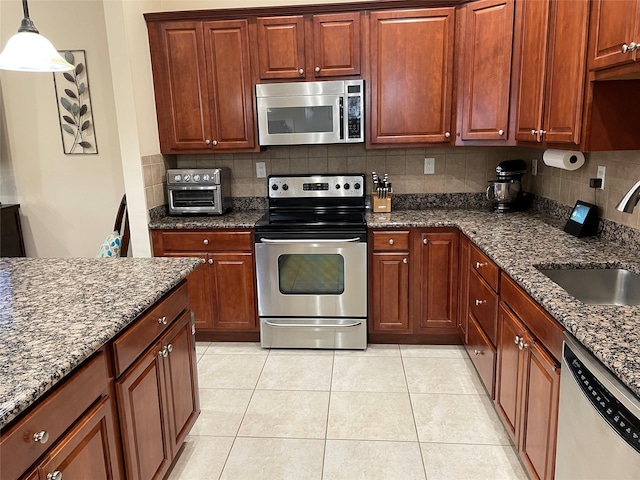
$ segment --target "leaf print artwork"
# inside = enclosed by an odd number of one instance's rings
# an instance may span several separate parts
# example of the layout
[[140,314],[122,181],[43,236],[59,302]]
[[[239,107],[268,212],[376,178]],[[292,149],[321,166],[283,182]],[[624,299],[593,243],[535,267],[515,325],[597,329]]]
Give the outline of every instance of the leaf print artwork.
[[67,50],[59,52],[64,56],[65,60],[75,66],[74,70],[67,72],[53,73],[59,114],[64,154],[97,154],[97,149],[91,104],[88,74],[86,66],[86,55],[84,50]]

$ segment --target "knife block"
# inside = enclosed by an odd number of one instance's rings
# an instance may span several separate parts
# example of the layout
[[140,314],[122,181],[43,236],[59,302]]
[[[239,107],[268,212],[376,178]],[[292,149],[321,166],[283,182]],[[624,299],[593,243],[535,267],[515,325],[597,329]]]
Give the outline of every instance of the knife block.
[[392,193],[389,193],[386,198],[382,198],[378,197],[377,193],[373,192],[372,195],[372,209],[373,213],[382,213],[382,212],[386,213],[391,212],[391,203]]

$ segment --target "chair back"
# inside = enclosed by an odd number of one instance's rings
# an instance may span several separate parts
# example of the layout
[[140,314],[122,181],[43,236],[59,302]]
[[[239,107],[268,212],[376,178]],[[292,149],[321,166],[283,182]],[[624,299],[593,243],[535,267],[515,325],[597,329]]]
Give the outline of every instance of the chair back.
[[128,252],[130,237],[130,232],[126,197],[126,193],[122,198],[117,214],[114,226],[114,231],[121,235],[121,243],[120,256],[128,257]]

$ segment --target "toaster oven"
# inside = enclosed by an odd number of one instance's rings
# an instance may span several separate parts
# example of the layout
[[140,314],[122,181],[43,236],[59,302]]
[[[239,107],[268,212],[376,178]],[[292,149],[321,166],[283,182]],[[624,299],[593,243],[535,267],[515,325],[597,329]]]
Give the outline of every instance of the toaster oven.
[[230,189],[230,168],[225,168],[201,169],[171,169],[167,171],[167,195],[170,215],[183,215],[187,214],[208,215],[221,215],[230,209],[231,198]]

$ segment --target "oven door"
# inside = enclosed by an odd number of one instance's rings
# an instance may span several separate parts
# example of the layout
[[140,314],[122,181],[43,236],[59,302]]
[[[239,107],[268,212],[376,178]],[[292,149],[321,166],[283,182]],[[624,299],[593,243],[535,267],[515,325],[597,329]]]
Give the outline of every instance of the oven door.
[[258,305],[260,317],[340,317],[365,318],[367,314],[367,245],[360,236],[354,235],[341,238],[317,238],[301,239],[297,238],[285,239],[282,235],[270,238],[260,235],[256,244],[256,262]]
[[199,214],[210,213],[219,214],[223,212],[222,205],[221,190],[218,185],[200,186],[190,185],[192,186],[167,186],[168,195],[169,213],[171,214],[190,213]]

